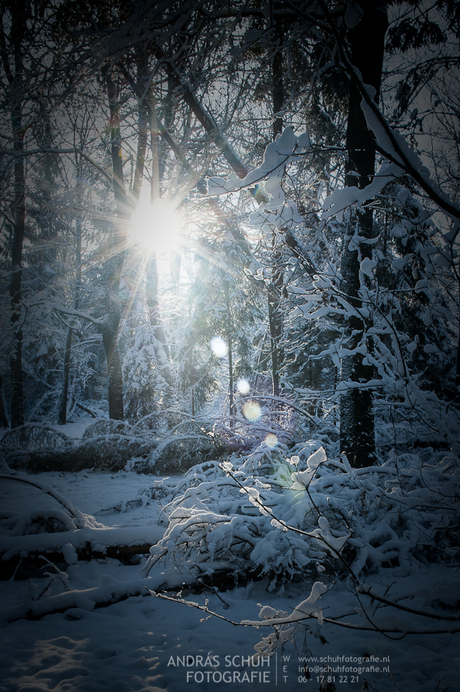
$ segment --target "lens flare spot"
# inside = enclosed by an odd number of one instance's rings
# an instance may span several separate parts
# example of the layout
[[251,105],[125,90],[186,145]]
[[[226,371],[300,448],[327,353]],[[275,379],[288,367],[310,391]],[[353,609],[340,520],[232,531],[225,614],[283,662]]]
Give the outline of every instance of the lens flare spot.
[[240,394],[245,395],[249,393],[250,389],[250,385],[248,381],[244,378],[242,378],[238,380],[237,385],[237,389]]
[[247,420],[254,422],[260,419],[261,415],[261,409],[258,403],[254,401],[247,401],[243,406],[243,413]]
[[228,353],[228,349],[227,344],[224,339],[218,336],[216,336],[211,339],[210,344],[212,350],[215,356],[222,359],[226,357]]
[[272,433],[270,433],[266,436],[265,441],[266,445],[271,448],[275,448],[278,444],[278,439],[276,435]]

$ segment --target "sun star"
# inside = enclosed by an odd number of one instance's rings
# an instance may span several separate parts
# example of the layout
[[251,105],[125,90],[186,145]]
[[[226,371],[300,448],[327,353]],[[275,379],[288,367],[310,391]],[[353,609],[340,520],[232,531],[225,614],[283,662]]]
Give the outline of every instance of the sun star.
[[140,201],[136,210],[131,219],[129,236],[132,243],[137,246],[147,255],[154,254],[158,257],[172,252],[179,247],[185,223],[182,214],[178,211],[174,202],[161,199],[154,203]]

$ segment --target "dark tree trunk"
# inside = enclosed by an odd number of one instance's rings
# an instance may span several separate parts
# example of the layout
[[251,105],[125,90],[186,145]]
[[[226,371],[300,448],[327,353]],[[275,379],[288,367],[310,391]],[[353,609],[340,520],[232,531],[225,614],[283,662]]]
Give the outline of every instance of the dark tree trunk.
[[62,386],[59,403],[59,412],[58,421],[60,425],[65,425],[67,421],[67,405],[70,371],[71,353],[73,334],[73,330],[70,326],[67,331],[66,340],[64,348],[63,371]]
[[0,374],[0,428],[9,428],[9,424],[6,406],[4,394],[3,384],[3,380]]
[[26,23],[27,13],[23,3],[19,2],[12,11],[12,17],[10,33],[10,41],[13,53],[12,57],[13,67],[5,64],[7,75],[11,87],[11,123],[13,139],[13,148],[16,155],[14,166],[14,184],[12,254],[12,269],[10,282],[11,322],[13,338],[10,356],[11,390],[11,427],[16,428],[24,423],[24,402],[22,361],[23,347],[23,328],[21,316],[22,302],[22,287],[23,273],[22,260],[25,229],[25,171],[23,154],[24,150],[24,133],[22,119],[22,82],[24,77],[23,50],[23,44],[27,28]]
[[[457,340],[456,366],[455,381],[455,386],[456,390],[454,394],[454,398],[460,399],[460,327],[459,329]],[[459,286],[459,294],[460,292],[460,284]],[[459,320],[459,328],[460,326],[460,319]],[[459,317],[460,318],[460,314]]]
[[460,330],[459,332],[457,344],[457,351],[456,372],[456,378],[455,383],[457,391],[456,396],[460,398]]
[[[59,407],[59,424],[65,425],[67,420],[67,408],[69,381],[70,377],[71,354],[73,335],[73,328],[69,327],[67,332],[64,352],[63,375]],[[80,213],[76,220],[76,238],[75,261],[76,272],[75,273],[75,284],[73,302],[73,309],[78,310],[81,285],[81,243],[82,221]],[[78,205],[81,209],[81,193],[80,174],[77,178],[77,191],[79,203]]]
[[235,406],[234,387],[233,359],[233,347],[232,340],[230,337],[228,340],[228,361],[229,383],[229,405],[230,425],[233,426],[233,420],[236,414]]
[[281,48],[283,35],[282,27],[279,19],[275,25],[276,39],[275,52],[272,63],[273,95],[273,110],[274,116],[273,135],[274,139],[283,131],[283,118],[281,114],[284,104],[285,99],[283,73],[283,53]]
[[[374,377],[373,367],[367,364],[362,353],[356,352],[342,360],[342,380],[357,383],[341,395],[341,430],[340,437],[341,451],[347,454],[350,463],[356,467],[365,467],[373,464],[376,458],[373,401],[372,391],[365,384]],[[352,64],[361,72],[364,83],[375,88],[375,101],[379,98],[384,47],[384,38],[387,25],[386,13],[379,2],[362,4],[364,12],[357,26],[349,32]],[[373,134],[368,130],[361,107],[361,95],[355,80],[352,76],[350,88],[347,139],[348,160],[346,171],[346,185],[363,188],[370,183],[374,175],[375,159],[375,146]],[[350,219],[344,245],[341,270],[342,274],[341,290],[346,293],[351,304],[359,311],[363,306],[360,291],[360,260],[371,256],[372,246],[360,241],[358,247],[350,247],[351,238],[355,235],[362,239],[371,239],[374,235],[372,210],[368,208],[357,211],[355,216]],[[348,318],[346,332],[349,349],[356,348],[370,324],[357,316]],[[366,348],[372,348],[370,340]]]
[[[22,295],[22,260],[25,225],[25,175],[23,158],[19,155],[14,166],[14,217],[12,247],[12,270],[10,284],[11,314],[11,322],[13,334],[13,340],[10,357],[11,387],[11,425],[13,429],[24,424],[24,417],[23,370],[22,365],[23,339],[23,327],[21,319]],[[23,150],[23,136],[21,130],[21,113],[15,110],[12,114],[12,122],[14,146],[14,150],[20,154]]]
[[148,94],[151,92],[149,83],[150,79],[148,67],[148,59],[145,51],[139,46],[136,52],[137,78],[137,84],[136,93],[139,99],[138,114],[138,141],[136,161],[133,190],[133,195],[138,201],[144,176],[145,158],[148,141],[149,123],[149,109]]
[[[268,315],[270,335],[270,345],[272,372],[272,390],[274,396],[279,396],[280,391],[281,341],[283,330],[283,326],[281,304],[280,298],[283,285],[283,273],[276,269],[268,287]],[[274,253],[276,261],[276,253]]]
[[[272,389],[274,397],[280,395],[280,372],[282,361],[281,342],[283,331],[283,321],[281,299],[284,283],[283,271],[280,266],[281,262],[281,256],[276,247],[277,243],[276,235],[273,235],[273,273],[268,288],[268,315],[271,347],[272,379]],[[281,115],[285,97],[283,78],[283,54],[281,49],[282,39],[282,27],[278,20],[275,27],[277,41],[275,47],[275,52],[272,62],[273,98],[273,112],[274,116],[273,133],[274,140],[283,131],[283,119]]]
[[116,420],[124,420],[122,363],[118,345],[118,334],[121,317],[121,310],[119,293],[120,279],[125,253],[127,228],[132,209],[128,201],[124,183],[121,149],[121,139],[119,123],[119,109],[117,88],[111,73],[107,71],[106,76],[107,91],[111,117],[111,152],[113,175],[113,186],[117,212],[111,240],[110,255],[105,263],[105,321],[102,331],[102,338],[107,362],[108,376],[108,394],[109,418]]
[[102,333],[103,343],[107,359],[108,377],[108,393],[109,417],[114,420],[124,420],[122,364],[118,344],[118,328],[120,320],[120,310],[114,305],[115,301],[112,297],[112,310],[110,314],[106,315],[106,325]]

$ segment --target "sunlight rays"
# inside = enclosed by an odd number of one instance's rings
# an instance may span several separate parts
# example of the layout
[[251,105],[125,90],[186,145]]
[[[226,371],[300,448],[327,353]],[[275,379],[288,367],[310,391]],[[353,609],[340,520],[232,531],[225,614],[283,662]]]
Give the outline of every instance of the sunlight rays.
[[[163,277],[170,273],[172,256],[181,254],[182,250],[186,243],[186,232],[187,220],[185,214],[178,210],[182,198],[173,200],[160,199],[152,204],[150,200],[150,191],[145,187],[142,191],[135,211],[130,219],[127,231],[127,246],[136,252],[130,254],[127,270],[128,275],[131,271],[131,281],[125,279],[130,285],[128,298],[123,317],[123,327],[131,315],[135,302],[142,291],[146,291],[148,284],[156,284],[159,277]],[[153,275],[150,273],[153,267]]]

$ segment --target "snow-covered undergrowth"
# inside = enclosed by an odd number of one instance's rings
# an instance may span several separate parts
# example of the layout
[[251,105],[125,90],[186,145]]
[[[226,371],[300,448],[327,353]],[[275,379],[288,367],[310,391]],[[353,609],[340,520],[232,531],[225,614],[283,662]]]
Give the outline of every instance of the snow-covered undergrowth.
[[[271,655],[294,642],[300,649],[308,636],[319,636],[325,622],[340,628],[378,633],[384,637],[403,637],[411,633],[439,635],[460,632],[458,568],[459,564],[459,460],[452,452],[430,450],[430,454],[391,454],[384,465],[352,470],[345,457],[329,459],[320,443],[310,440],[291,457],[263,445],[246,458],[199,466],[188,473],[163,502],[163,520],[168,521],[164,537],[151,549],[144,573],[165,576],[163,587],[168,586],[168,576],[181,574],[184,582],[216,585],[246,583],[247,579],[267,578],[267,590],[280,596],[291,583],[304,584],[304,598],[291,609],[262,606],[258,619],[244,620],[242,624],[269,629],[256,646],[260,656]],[[448,570],[443,576],[444,588],[420,590],[414,586],[425,567],[442,564]],[[330,610],[330,594],[345,588],[355,604],[339,613]]]
[[414,564],[439,561],[458,565],[458,532],[456,516],[459,510],[459,459],[450,453],[431,451],[431,464],[414,454],[391,455],[384,465],[361,469],[351,469],[345,457],[328,460],[321,445],[311,454],[316,442],[310,440],[291,457],[263,445],[251,455],[222,463],[214,462],[195,467],[168,493],[163,485],[165,495],[162,520],[167,522],[167,530],[159,543],[152,547],[146,571],[165,565],[188,570],[183,579],[196,579],[222,571],[233,573],[236,581],[244,576],[267,575],[273,579],[273,587],[293,578],[308,579],[321,575],[330,580],[341,576],[361,580],[368,574],[386,567],[397,567],[401,575],[408,574]]
[[157,472],[179,472],[190,467],[198,460],[215,456],[215,444],[213,439],[197,421],[178,411],[168,410],[147,415],[134,424],[102,418],[75,425],[76,431],[67,425],[64,432],[60,427],[38,422],[25,424],[11,430],[3,431],[0,437],[0,453],[11,468],[39,472],[63,470],[73,472],[89,469],[117,471],[127,468],[135,468],[140,471]]
[[[200,680],[201,672],[227,673],[225,655],[271,655],[270,684],[260,684],[256,689],[305,689],[305,682],[317,692],[324,679],[335,677],[336,689],[425,692],[458,689],[459,584],[457,567],[458,459],[445,452],[401,455],[374,469],[351,470],[344,459],[327,458],[320,441],[311,440],[293,450],[261,448],[247,457],[199,465],[181,477],[156,478],[131,472],[62,474],[53,473],[34,477],[19,475],[2,485],[1,541],[10,548],[24,539],[38,550],[45,571],[2,583],[3,656],[0,661],[6,691],[21,689],[98,691],[102,689],[145,690],[219,689],[217,684]],[[153,543],[150,556],[134,562],[101,555],[108,548],[141,541]],[[196,665],[199,656],[210,653],[219,658],[221,667],[208,669]],[[43,550],[51,543],[62,547],[63,558],[55,565]],[[391,672],[371,670],[380,656],[389,656]],[[69,516],[60,525],[36,524],[40,515],[53,521],[61,513]],[[347,655],[356,671],[339,672],[342,657]],[[220,678],[223,690],[245,690],[243,682],[226,683]],[[75,555],[83,547],[96,551],[94,559]],[[185,654],[195,663],[189,668],[175,664]],[[240,585],[223,592],[219,585],[231,586],[239,580]],[[232,664],[231,673],[240,674],[242,668]],[[52,488],[52,494],[44,494],[39,488]],[[180,603],[162,600],[167,595]],[[33,480],[35,487],[18,478]]]

